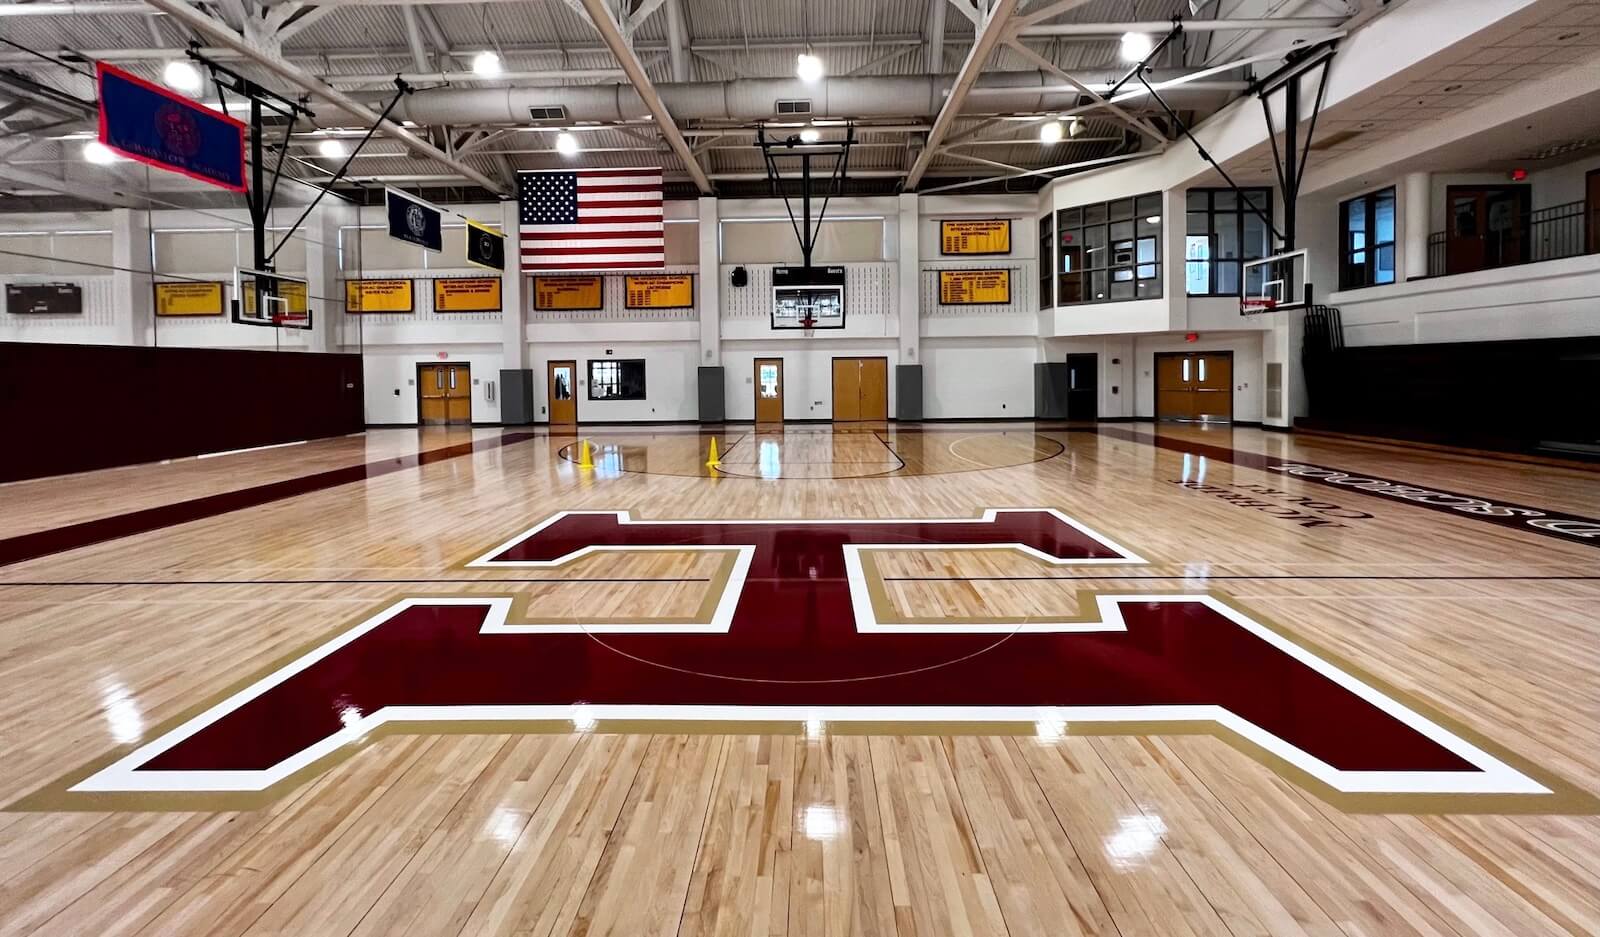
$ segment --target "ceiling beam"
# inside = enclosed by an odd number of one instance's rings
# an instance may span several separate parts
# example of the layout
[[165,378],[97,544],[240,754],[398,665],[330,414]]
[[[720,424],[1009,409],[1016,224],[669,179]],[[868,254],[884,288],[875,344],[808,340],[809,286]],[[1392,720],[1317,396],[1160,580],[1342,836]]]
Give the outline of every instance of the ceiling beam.
[[702,193],[711,194],[712,185],[645,71],[645,67],[631,47],[620,26],[607,8],[604,0],[581,0],[591,21],[612,53],[627,75],[635,90],[654,118],[659,131],[680,159]]
[[[1130,32],[1163,35],[1173,28],[1172,21],[1128,21],[1121,22],[1036,24],[1025,26],[1018,31],[1020,36],[1052,36],[1059,37],[1118,36]],[[1247,19],[1182,20],[1184,32],[1273,30],[1292,29],[1321,30],[1341,26],[1347,19],[1343,17],[1287,17],[1283,18]]]
[[914,190],[928,169],[940,146],[958,118],[967,94],[974,85],[988,60],[1005,35],[1009,20],[1018,7],[1019,0],[995,0],[983,24],[979,27],[972,46],[933,124],[923,148],[909,170],[905,185],[908,190]]
[[974,24],[975,28],[981,29],[983,24],[983,15],[971,0],[947,0],[948,4],[954,8]]
[[645,0],[628,16],[625,28],[626,33],[630,36],[663,6],[664,0]]
[[667,0],[667,27],[669,51],[673,81],[682,83],[690,80],[690,69],[687,33],[684,21],[681,0]]
[[316,23],[320,20],[334,11],[336,7],[308,7],[302,6],[294,17],[284,22],[277,30],[277,37],[280,43],[285,42]]
[[194,31],[238,52],[278,77],[331,104],[369,125],[375,125],[386,135],[403,141],[420,155],[434,160],[496,194],[505,194],[509,191],[486,175],[447,154],[394,121],[382,118],[380,114],[349,95],[326,84],[297,66],[260,50],[248,39],[181,0],[147,0],[150,6],[167,13]]
[[421,73],[429,71],[429,65],[418,21],[417,11],[411,6],[403,6],[401,10],[407,41],[415,71]]
[[1036,64],[1040,68],[1060,77],[1085,95],[1089,96],[1094,106],[1102,107],[1110,111],[1133,129],[1162,144],[1167,142],[1166,137],[1146,120],[1132,114],[1117,104],[1107,100],[1104,96],[1071,74],[1018,41],[1008,41],[1010,48]]
[[152,14],[151,9],[141,2],[112,2],[98,3],[84,2],[14,3],[0,4],[0,17],[47,16],[62,16],[100,14]]
[[929,74],[941,74],[943,70],[945,24],[946,12],[946,0],[929,0],[929,21],[923,71]]

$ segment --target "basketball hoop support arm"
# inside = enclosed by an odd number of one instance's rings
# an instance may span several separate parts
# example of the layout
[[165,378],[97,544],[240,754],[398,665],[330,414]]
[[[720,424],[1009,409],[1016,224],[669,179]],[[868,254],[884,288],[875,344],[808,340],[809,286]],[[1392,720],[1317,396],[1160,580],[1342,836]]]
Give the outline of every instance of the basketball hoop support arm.
[[[837,149],[825,148],[818,152],[808,148],[797,153],[773,154],[772,149],[775,145],[792,149],[797,146],[810,146],[798,142],[798,136],[791,136],[786,141],[776,142],[767,140],[764,128],[758,128],[758,146],[762,149],[764,161],[768,172],[769,189],[774,195],[781,196],[801,249],[804,267],[809,270],[812,266],[812,255],[828,205],[835,191],[842,191],[843,182],[847,175],[850,150],[855,141],[855,127],[850,125],[845,139],[839,142]],[[796,221],[788,194],[778,186],[781,179],[776,163],[778,157],[792,155],[801,158],[801,186],[802,216],[800,222]],[[815,155],[832,155],[836,157],[828,182],[828,189],[825,195],[814,227],[811,220],[812,182],[811,162]]]
[[[224,89],[231,90],[250,102],[251,185],[245,192],[246,205],[252,222],[253,260],[256,269],[268,269],[273,255],[266,254],[265,233],[266,220],[274,201],[290,139],[299,116],[313,121],[315,114],[301,102],[294,101],[258,84],[201,52],[198,42],[191,42],[186,52],[187,56],[206,68],[212,79],[225,113],[228,108]],[[279,151],[270,186],[266,185],[263,153],[263,106],[288,119],[282,146]]]
[[393,79],[397,91],[383,110],[378,120],[371,125],[358,143],[346,156],[344,161],[335,173],[320,189],[316,197],[306,207],[285,234],[281,237],[273,251],[266,259],[269,264],[320,201],[343,176],[356,156],[369,141],[402,97],[412,92],[413,88],[398,76]]
[[[1318,118],[1324,102],[1330,61],[1335,51],[1334,41],[1330,40],[1306,51],[1257,83],[1255,89],[1261,102],[1273,152],[1275,171],[1285,200],[1284,251],[1295,250],[1298,195],[1301,187]],[[1313,68],[1320,68],[1318,89],[1302,151],[1297,143],[1302,77]],[[1280,87],[1285,91],[1285,145],[1280,155],[1269,97]]]

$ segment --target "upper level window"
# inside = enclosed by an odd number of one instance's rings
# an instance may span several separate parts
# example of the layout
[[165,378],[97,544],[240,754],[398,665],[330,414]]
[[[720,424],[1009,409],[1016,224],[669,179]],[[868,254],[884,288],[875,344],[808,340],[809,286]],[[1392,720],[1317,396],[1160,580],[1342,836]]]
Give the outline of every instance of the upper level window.
[[1160,245],[1163,201],[1159,192],[1061,210],[1056,213],[1057,256],[1057,305],[1062,305],[1159,298],[1161,294]]
[[1053,243],[1052,216],[1048,213],[1039,219],[1039,301],[1041,310],[1054,306],[1053,276],[1052,272],[1054,260],[1053,253]]
[[1340,289],[1353,289],[1395,282],[1395,189],[1391,187],[1343,202],[1340,206]]
[[1185,291],[1190,295],[1240,295],[1242,262],[1270,256],[1272,252],[1272,192],[1270,188],[1228,189],[1195,189],[1187,192]]

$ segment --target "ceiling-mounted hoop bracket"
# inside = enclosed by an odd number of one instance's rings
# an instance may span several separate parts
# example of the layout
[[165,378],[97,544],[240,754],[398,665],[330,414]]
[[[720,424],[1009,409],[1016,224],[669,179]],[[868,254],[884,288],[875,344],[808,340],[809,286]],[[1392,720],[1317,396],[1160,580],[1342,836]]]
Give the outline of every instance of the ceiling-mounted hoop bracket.
[[[1261,102],[1273,155],[1274,169],[1284,204],[1284,226],[1281,238],[1283,251],[1295,250],[1298,195],[1301,189],[1319,116],[1324,104],[1330,63],[1337,50],[1337,39],[1330,39],[1290,53],[1284,65],[1252,84],[1250,90]],[[1297,141],[1301,107],[1301,83],[1304,77],[1314,71],[1318,72],[1317,90],[1303,144]],[[1278,147],[1278,132],[1272,113],[1271,96],[1281,89],[1284,93],[1284,147]]]
[[[844,181],[847,177],[850,149],[856,144],[854,123],[846,125],[845,139],[826,143],[805,143],[797,132],[780,139],[768,138],[765,127],[757,128],[757,146],[761,149],[771,196],[782,198],[801,250],[804,268],[811,269],[813,252],[829,202],[835,194],[842,194]],[[799,158],[801,162],[800,189],[801,217],[797,220],[789,193],[781,184],[783,180],[777,164],[779,158]],[[812,223],[811,206],[814,195],[812,161],[816,157],[833,158],[832,168],[826,179],[826,189],[816,221]]]

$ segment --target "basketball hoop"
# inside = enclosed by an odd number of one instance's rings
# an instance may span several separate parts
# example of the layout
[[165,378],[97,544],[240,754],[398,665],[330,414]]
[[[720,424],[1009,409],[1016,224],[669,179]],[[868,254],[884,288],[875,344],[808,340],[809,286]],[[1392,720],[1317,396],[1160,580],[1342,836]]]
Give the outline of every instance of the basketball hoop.
[[1262,296],[1264,297],[1241,297],[1241,314],[1267,313],[1275,311],[1278,303],[1275,298]]
[[285,313],[273,315],[272,320],[273,325],[280,328],[296,328],[303,329],[308,327],[309,316],[302,313]]

